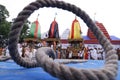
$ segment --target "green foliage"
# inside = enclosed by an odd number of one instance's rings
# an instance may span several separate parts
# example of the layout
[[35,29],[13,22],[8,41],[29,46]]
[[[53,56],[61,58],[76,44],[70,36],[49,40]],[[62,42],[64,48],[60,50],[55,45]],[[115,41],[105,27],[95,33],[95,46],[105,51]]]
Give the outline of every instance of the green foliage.
[[29,26],[30,22],[28,21],[26,21],[23,26],[21,33],[19,39],[20,37],[20,41],[21,43],[24,39],[25,38],[27,37],[27,31],[29,28]]
[[8,34],[10,30],[11,22],[9,22],[5,19],[9,17],[9,12],[7,10],[5,6],[1,5],[0,6],[0,47],[5,47],[7,43],[8,38]]
[[0,6],[0,21],[4,20],[9,17],[9,13],[5,6],[1,5]]
[[11,23],[6,20],[7,17],[9,17],[9,13],[6,8],[5,6],[1,5],[0,6],[0,35],[2,35],[4,39],[7,39],[8,38],[8,34],[10,30]]
[[10,30],[10,27],[11,23],[7,21],[4,20],[4,21],[0,23],[0,35],[3,35],[3,38],[8,38],[8,34]]
[[[3,37],[3,39],[8,39],[8,35],[10,31],[11,22],[9,22],[5,19],[9,17],[9,13],[5,6],[1,5],[0,6],[0,35],[4,36]],[[30,22],[28,20],[24,23],[23,28],[19,37],[19,40],[22,41],[23,41],[23,39],[27,36],[26,33],[27,35],[27,30],[29,27]],[[13,23],[15,19],[12,19],[12,21]]]

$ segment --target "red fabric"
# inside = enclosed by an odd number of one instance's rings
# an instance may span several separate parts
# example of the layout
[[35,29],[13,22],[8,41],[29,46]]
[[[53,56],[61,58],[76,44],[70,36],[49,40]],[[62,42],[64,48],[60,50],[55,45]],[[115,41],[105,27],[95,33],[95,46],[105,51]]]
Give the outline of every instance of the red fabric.
[[38,28],[38,20],[35,21],[36,27],[35,28],[34,37],[37,38]]
[[88,50],[89,49],[85,48],[84,53],[84,59],[88,59]]
[[50,37],[52,38],[54,34],[54,30],[56,21],[53,21],[52,24],[51,29],[51,33]]
[[73,20],[72,26],[71,37],[72,40],[74,37],[74,22]]
[[75,38],[74,37],[74,31],[75,23],[79,21],[76,19],[72,22],[72,28],[71,35],[71,39]]
[[85,55],[85,59],[88,59],[88,53],[86,51]]

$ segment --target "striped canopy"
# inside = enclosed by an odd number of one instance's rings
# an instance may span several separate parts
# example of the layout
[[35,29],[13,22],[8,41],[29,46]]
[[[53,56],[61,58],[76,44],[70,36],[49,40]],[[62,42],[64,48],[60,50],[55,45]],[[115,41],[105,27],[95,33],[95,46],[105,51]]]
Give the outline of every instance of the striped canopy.
[[82,38],[81,33],[81,28],[78,20],[75,18],[75,20],[73,20],[70,33],[68,37],[68,39],[81,39]]
[[48,36],[50,38],[59,38],[59,29],[58,24],[54,18],[54,22],[53,20],[52,22],[49,29]]
[[37,20],[33,22],[30,28],[30,37],[33,38],[39,38],[40,40],[41,36],[41,28],[39,24],[38,20]]

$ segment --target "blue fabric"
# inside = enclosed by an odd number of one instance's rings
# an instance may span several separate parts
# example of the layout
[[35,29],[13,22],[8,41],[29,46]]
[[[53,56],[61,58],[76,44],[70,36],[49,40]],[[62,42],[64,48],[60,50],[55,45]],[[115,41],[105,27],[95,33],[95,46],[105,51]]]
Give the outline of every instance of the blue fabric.
[[[53,77],[47,73],[41,68],[32,68],[28,69],[21,67],[12,61],[10,60],[11,61],[1,62],[0,63],[0,80],[58,80],[57,78]],[[72,64],[65,64],[68,66],[80,68],[99,68],[104,66],[104,61],[102,60],[88,60],[88,62],[74,64],[70,63]],[[119,63],[119,67],[118,74],[116,78],[116,80],[120,80],[120,60]]]

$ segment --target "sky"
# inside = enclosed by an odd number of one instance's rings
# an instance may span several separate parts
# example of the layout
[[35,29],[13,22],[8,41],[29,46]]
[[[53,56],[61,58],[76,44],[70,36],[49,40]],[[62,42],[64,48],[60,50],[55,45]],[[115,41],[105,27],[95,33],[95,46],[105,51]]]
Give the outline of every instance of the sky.
[[[119,0],[62,0],[64,1],[75,5],[85,11],[90,17],[90,18],[99,22],[103,23],[103,24],[110,35],[113,35],[119,38],[120,38],[120,28],[119,30],[120,24],[120,7]],[[38,18],[41,28],[41,32],[43,33],[49,30],[50,25],[51,23],[54,19],[56,13],[57,13],[56,18],[56,20],[58,23],[60,35],[62,34],[64,30],[68,28],[69,30],[71,27],[72,22],[75,18],[75,14],[72,13],[67,11],[56,8],[41,8],[37,10],[27,19],[32,22],[36,20],[38,14],[40,14]],[[10,14],[10,17],[6,20],[10,21],[14,18],[16,18],[19,12],[21,12],[25,6],[29,5],[32,2],[37,0],[0,0],[0,4],[5,5]],[[76,18],[79,20],[82,31],[82,35],[87,35],[87,31],[88,29],[85,23],[78,17]]]

